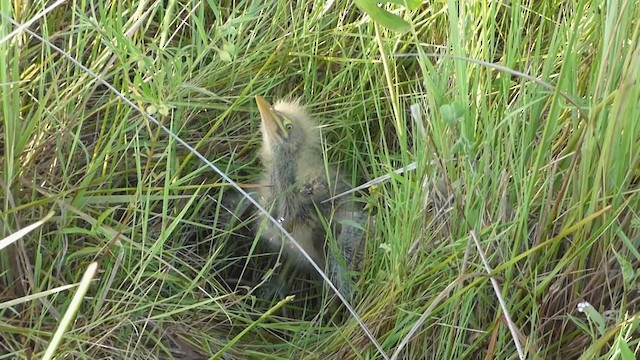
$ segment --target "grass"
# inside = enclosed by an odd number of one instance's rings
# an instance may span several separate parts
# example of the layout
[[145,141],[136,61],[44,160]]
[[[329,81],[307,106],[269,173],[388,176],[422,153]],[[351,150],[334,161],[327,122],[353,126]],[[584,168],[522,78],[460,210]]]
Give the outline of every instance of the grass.
[[[391,7],[411,23],[411,31],[401,35],[375,25],[350,2],[169,1],[29,2],[1,0],[0,69],[2,132],[0,238],[9,237],[0,250],[0,359],[56,357],[61,358],[384,359],[352,316],[333,317],[315,283],[299,282],[297,296],[270,303],[253,290],[275,263],[230,217],[223,205],[233,189],[200,159],[69,58],[77,60],[207,158],[241,186],[251,189],[259,174],[259,116],[252,97],[300,97],[320,123],[327,160],[351,174],[355,186],[415,162],[418,169],[392,177],[359,195],[376,218],[352,305],[390,359],[518,359],[517,342],[526,358],[634,359],[639,357],[640,169],[640,2],[634,1],[455,2],[426,2],[417,12]],[[9,16],[46,40],[41,41],[23,29],[15,33]],[[45,218],[27,233],[18,231]],[[504,299],[504,309],[498,301],[494,285]]]

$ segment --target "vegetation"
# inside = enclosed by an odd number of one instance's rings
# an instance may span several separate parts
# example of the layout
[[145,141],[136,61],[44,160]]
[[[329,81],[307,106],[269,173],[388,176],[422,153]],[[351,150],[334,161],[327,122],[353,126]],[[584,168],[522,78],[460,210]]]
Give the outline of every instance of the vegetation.
[[[634,359],[639,357],[640,163],[640,1],[432,1],[406,8],[394,1],[384,7],[411,26],[405,33],[379,25],[351,1],[56,1],[1,1],[0,6],[1,165],[0,264],[0,359],[61,358],[384,359],[505,359],[526,358]],[[380,353],[350,313],[327,306],[332,294],[317,281],[298,281],[295,295],[279,302],[262,299],[256,285],[273,277],[275,261],[228,213],[236,190],[192,151],[197,151],[248,191],[259,177],[259,121],[254,95],[270,99],[299,96],[320,123],[326,160],[352,174],[353,187],[415,163],[416,167],[357,193],[375,218],[352,305],[386,354]],[[194,149],[187,149],[155,123],[149,115]],[[18,232],[33,223],[31,232]]]

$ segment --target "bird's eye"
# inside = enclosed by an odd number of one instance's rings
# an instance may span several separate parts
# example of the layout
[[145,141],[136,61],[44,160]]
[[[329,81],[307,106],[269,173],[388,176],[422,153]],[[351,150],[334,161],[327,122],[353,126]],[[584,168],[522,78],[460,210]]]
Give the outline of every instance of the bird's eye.
[[289,131],[293,129],[293,125],[290,123],[289,123],[285,125],[286,130]]

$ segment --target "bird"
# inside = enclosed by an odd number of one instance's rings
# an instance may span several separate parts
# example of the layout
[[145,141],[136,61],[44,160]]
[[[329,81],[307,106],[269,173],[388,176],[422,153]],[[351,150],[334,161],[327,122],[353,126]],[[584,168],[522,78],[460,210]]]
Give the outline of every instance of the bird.
[[[355,201],[349,200],[338,203],[327,200],[349,188],[348,179],[334,167],[325,164],[317,126],[299,100],[279,100],[272,105],[259,95],[255,99],[261,118],[262,145],[260,152],[263,168],[257,192],[257,200],[269,213],[298,243],[321,269],[327,270],[334,284],[344,296],[351,296],[351,272],[359,267],[364,246],[366,214]],[[270,248],[276,251],[282,250],[284,257],[279,285],[285,287],[291,272],[296,269],[310,271],[314,267],[307,259],[264,214],[257,214],[263,218],[255,223],[255,231]],[[333,236],[337,249],[332,252],[326,241]]]

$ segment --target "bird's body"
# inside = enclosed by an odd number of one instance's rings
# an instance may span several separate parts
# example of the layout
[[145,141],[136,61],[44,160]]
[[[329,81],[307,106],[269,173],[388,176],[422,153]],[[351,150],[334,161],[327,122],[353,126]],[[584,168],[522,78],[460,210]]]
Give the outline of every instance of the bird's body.
[[[344,213],[325,200],[346,189],[346,183],[334,168],[325,165],[316,128],[303,107],[296,102],[277,102],[273,107],[260,97],[256,97],[262,120],[262,128],[263,142],[261,154],[264,168],[258,193],[258,201],[292,236],[310,256],[319,267],[324,268],[326,261],[326,250],[327,228],[326,224],[333,215]],[[298,268],[310,268],[309,262],[272,222],[265,217],[258,223],[257,232],[276,250],[284,249],[285,262]],[[332,271],[340,267],[334,259],[330,257],[329,264]]]

